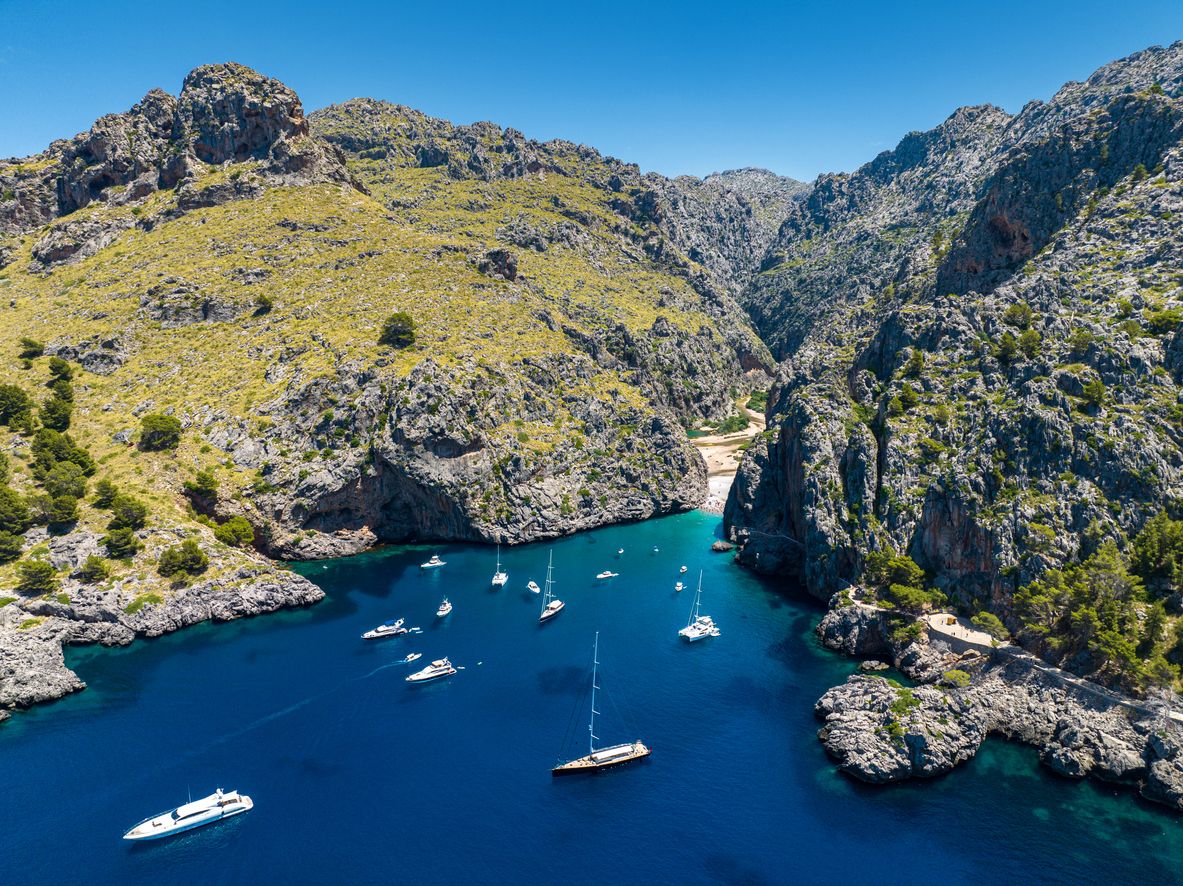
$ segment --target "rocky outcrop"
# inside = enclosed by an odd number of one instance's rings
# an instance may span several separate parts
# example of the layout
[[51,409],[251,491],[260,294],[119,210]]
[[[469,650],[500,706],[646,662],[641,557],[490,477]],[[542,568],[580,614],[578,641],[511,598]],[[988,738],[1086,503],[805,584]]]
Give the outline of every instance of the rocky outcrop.
[[85,688],[85,683],[65,665],[62,646],[98,643],[109,646],[130,644],[136,636],[153,637],[207,620],[224,621],[270,612],[287,607],[308,605],[323,599],[323,591],[309,581],[292,573],[268,567],[245,566],[230,576],[193,585],[136,606],[121,607],[119,592],[98,592],[83,585],[70,586],[74,592],[66,604],[32,601],[0,607],[0,708],[21,708],[60,697]]

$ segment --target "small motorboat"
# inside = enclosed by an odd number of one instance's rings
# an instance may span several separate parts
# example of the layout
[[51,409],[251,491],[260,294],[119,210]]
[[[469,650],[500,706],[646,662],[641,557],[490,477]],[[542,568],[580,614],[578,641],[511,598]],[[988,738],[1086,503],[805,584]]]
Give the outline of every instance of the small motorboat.
[[537,594],[541,593],[541,589],[535,581],[531,580],[527,583],[527,587],[532,593]]
[[361,635],[363,639],[370,640],[398,636],[407,633],[407,629],[403,627],[405,619],[400,619],[392,621],[388,621]]
[[451,613],[453,606],[447,598],[445,597],[437,610],[436,616],[440,618],[445,617]]
[[143,820],[124,833],[123,839],[134,841],[158,839],[176,834],[230,817],[252,809],[254,804],[249,796],[240,794],[234,790],[225,792],[219,787],[215,793],[196,801],[191,801],[174,809]]
[[681,574],[685,574],[687,571],[687,566],[683,565],[682,565],[679,570],[680,575]]
[[457,673],[455,669],[447,657],[433,662],[425,668],[406,677],[405,681],[411,683],[423,683],[445,678]]
[[618,557],[619,556],[624,554],[624,549],[623,548],[619,548],[617,552]]
[[659,553],[659,547],[655,545],[652,550],[652,553],[656,554]]
[[602,580],[618,577],[619,574],[609,570],[605,570],[597,574],[596,578]]
[[680,581],[675,584],[675,592],[681,592],[684,588],[684,583]]
[[415,661],[421,658],[421,653],[411,653],[406,656],[404,660],[407,664]]
[[441,567],[446,565],[446,561],[444,561],[437,555],[432,555],[429,560],[419,565],[421,569],[431,569]]

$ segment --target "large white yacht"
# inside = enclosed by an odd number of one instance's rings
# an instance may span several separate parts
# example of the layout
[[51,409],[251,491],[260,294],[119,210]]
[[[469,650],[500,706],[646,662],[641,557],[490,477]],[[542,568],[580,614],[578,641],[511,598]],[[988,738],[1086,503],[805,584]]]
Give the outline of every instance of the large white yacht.
[[500,546],[498,543],[497,550],[497,559],[495,571],[491,581],[492,587],[502,587],[508,582],[508,576],[507,572],[503,571],[500,562]]
[[388,621],[366,632],[361,635],[363,639],[371,640],[397,636],[407,633],[407,629],[403,626],[406,619],[401,618],[396,620]]
[[428,561],[420,564],[420,569],[431,569],[441,567],[446,565],[446,561],[444,561],[437,555],[432,555]]
[[452,612],[453,606],[449,600],[445,597],[437,610],[437,617],[442,618],[447,616]]
[[456,673],[456,669],[447,657],[435,661],[421,670],[407,676],[404,681],[411,683],[424,683],[448,677]]
[[678,631],[679,635],[689,642],[694,642],[709,637],[720,637],[720,632],[710,616],[700,614],[700,609],[702,589],[702,573],[700,569],[700,575],[694,603],[687,626]]
[[134,841],[158,839],[176,834],[248,811],[254,806],[250,796],[240,794],[236,791],[223,791],[219,788],[215,793],[196,801],[191,801],[174,809],[143,820],[127,831],[122,838]]

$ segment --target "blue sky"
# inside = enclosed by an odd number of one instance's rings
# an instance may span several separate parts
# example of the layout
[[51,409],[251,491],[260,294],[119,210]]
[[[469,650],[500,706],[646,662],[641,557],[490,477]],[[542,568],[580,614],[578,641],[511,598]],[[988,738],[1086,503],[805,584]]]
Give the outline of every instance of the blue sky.
[[664,174],[696,174],[754,164],[807,180],[821,172],[853,169],[896,143],[907,131],[933,127],[960,105],[990,102],[1014,112],[1030,99],[1047,99],[1066,80],[1084,78],[1099,65],[1142,48],[1183,38],[1183,3],[1148,0],[1132,6],[1087,0],[1073,2],[907,3],[608,3],[601,4],[424,2],[251,3],[114,0],[99,4],[0,1],[0,156],[22,156],[84,129],[100,114],[125,110],[155,85],[176,94],[186,71],[205,62],[236,60],[283,80],[299,92],[308,110],[360,95],[393,100],[457,122],[492,120],[538,138],[566,137]]

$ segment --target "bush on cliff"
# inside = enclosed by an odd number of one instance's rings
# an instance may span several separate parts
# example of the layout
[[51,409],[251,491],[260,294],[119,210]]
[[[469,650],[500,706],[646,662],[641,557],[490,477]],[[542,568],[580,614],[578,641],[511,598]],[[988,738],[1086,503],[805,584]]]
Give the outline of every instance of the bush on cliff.
[[170,547],[161,553],[158,565],[158,572],[165,577],[175,577],[183,574],[196,575],[204,571],[208,566],[209,561],[207,556],[194,539],[187,539],[179,545]]
[[144,416],[141,420],[141,432],[139,444],[142,450],[155,451],[175,449],[179,443],[182,430],[181,422],[175,416],[153,413]]
[[1000,619],[992,613],[986,611],[982,611],[972,616],[970,620],[975,626],[989,634],[996,640],[1006,640],[1009,636],[1009,632]]
[[393,314],[384,322],[378,343],[401,349],[412,345],[415,341],[416,336],[414,318],[407,312],[401,311]]
[[107,550],[109,556],[114,559],[128,559],[134,556],[142,546],[133,530],[129,528],[120,528],[109,531],[102,541]]
[[16,568],[18,577],[16,587],[19,592],[28,596],[38,596],[56,592],[60,586],[56,571],[50,563],[42,560],[32,560],[19,563]]
[[243,516],[235,516],[215,528],[215,536],[217,540],[231,547],[246,547],[252,544],[254,540],[254,531],[250,523]]

